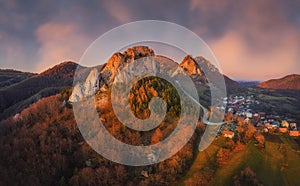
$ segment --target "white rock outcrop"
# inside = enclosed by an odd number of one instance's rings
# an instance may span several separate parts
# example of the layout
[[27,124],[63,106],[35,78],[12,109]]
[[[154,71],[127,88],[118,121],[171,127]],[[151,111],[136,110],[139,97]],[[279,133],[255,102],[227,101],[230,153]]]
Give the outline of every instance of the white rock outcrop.
[[69,99],[69,101],[73,103],[76,102],[83,100],[83,99],[88,97],[94,95],[99,88],[98,85],[98,79],[99,73],[97,69],[95,68],[93,68],[90,72],[85,81],[83,82],[78,82],[74,87],[71,95]]

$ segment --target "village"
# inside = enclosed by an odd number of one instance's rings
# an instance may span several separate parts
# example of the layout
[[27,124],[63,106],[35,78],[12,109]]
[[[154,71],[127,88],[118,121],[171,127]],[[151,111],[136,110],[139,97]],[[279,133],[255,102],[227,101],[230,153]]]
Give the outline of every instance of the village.
[[[287,134],[293,137],[300,137],[300,130],[298,130],[297,123],[293,119],[271,113],[268,113],[254,110],[253,107],[255,105],[259,105],[260,103],[255,97],[254,95],[250,95],[244,96],[234,95],[236,96],[227,97],[223,98],[223,104],[228,106],[225,109],[226,114],[232,114],[243,119],[244,124],[253,124],[257,131],[264,133],[272,133]],[[220,130],[222,135],[229,138],[233,138],[236,132],[237,121],[232,120],[230,121],[226,121],[226,125],[222,126]],[[220,108],[223,109],[225,108]]]

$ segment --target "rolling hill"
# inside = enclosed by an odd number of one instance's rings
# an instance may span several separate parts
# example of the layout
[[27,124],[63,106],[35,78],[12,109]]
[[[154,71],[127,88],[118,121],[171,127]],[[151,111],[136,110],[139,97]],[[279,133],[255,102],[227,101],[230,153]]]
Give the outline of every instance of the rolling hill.
[[23,109],[27,107],[41,98],[49,96],[56,94],[60,91],[62,87],[68,86],[72,86],[73,82],[73,77],[76,69],[78,65],[72,62],[64,62],[49,69],[39,74],[34,75],[24,80],[6,87],[0,89],[0,119],[3,119],[19,112]]
[[9,69],[0,69],[0,89],[2,89],[4,88],[12,85],[27,79],[31,77],[36,74],[27,72],[23,72],[15,70]]
[[278,79],[272,79],[261,83],[256,86],[262,88],[267,89],[276,89],[281,90],[279,89],[286,90],[300,90],[300,75],[298,74],[291,74],[293,75],[288,75],[282,78]]

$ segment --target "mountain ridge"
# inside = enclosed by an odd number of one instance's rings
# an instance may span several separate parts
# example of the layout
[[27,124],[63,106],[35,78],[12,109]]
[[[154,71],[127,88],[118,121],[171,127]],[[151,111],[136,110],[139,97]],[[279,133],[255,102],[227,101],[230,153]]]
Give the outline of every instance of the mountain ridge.
[[25,80],[37,74],[34,73],[26,72],[18,71],[20,70],[8,69],[0,69],[0,89],[2,89],[8,87]]
[[290,90],[300,90],[300,74],[289,74],[291,75],[287,75],[281,78],[275,79],[271,79],[261,83],[257,85],[257,87],[266,89],[270,89],[285,90],[283,89]]
[[[25,77],[25,79],[10,86],[6,87],[1,87],[0,92],[0,117],[1,119],[17,113],[30,104],[36,102],[37,98],[47,97],[58,93],[64,86],[72,87],[73,85],[75,70],[81,69],[84,77],[88,77],[88,74],[91,68],[83,67],[74,62],[67,61],[58,64],[38,74],[29,73],[29,77]],[[153,56],[155,60],[161,65],[159,66],[172,74],[179,67],[184,69],[199,86],[203,86],[205,90],[209,88],[204,72],[210,73],[211,77],[218,76],[223,76],[224,78],[228,94],[246,92],[247,88],[225,75],[220,73],[216,67],[202,56],[191,57],[191,55],[187,55],[179,64],[168,57],[160,55],[156,55],[152,49],[146,46],[134,46],[136,47],[129,48],[122,53],[118,52],[112,55],[110,59],[103,65],[96,66],[99,72],[97,85],[99,88],[104,85],[105,89],[112,83],[117,73],[123,67],[127,64],[141,57]],[[85,85],[90,89],[94,86],[91,81]],[[10,72],[23,73],[21,71],[6,70],[6,72]],[[300,76],[295,74],[290,77],[299,77]],[[94,81],[98,78],[90,77]],[[91,93],[91,91],[86,89],[85,91]],[[262,82],[258,87],[262,86]],[[22,103],[26,100],[26,104]]]
[[[28,78],[24,80],[7,87],[0,89],[0,118],[3,119],[10,116],[20,112],[20,111],[38,100],[37,98],[47,97],[53,95],[57,94],[63,87],[72,86],[74,73],[78,66],[78,64],[71,62],[63,62],[53,67],[38,74],[35,74]],[[20,109],[14,109],[18,107]]]

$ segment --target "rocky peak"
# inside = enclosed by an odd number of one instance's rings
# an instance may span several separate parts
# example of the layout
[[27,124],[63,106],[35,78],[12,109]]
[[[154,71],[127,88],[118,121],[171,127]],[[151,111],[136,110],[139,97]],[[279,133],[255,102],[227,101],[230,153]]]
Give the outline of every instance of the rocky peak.
[[172,76],[176,76],[178,74],[183,74],[182,69],[197,83],[203,84],[207,84],[207,80],[204,73],[200,67],[200,66],[197,62],[191,55],[187,55],[180,64],[179,66],[172,75]]
[[114,54],[113,54],[111,58],[108,61],[106,66],[110,68],[116,68],[114,69],[121,67],[123,65],[124,61],[124,55],[119,52]]
[[199,57],[195,57],[195,61],[199,64],[204,71],[209,72],[219,72],[219,70],[209,61],[203,57],[201,56],[197,56]]
[[122,53],[118,52],[113,54],[111,58],[108,61],[103,70],[107,69],[112,70],[117,70],[117,71],[126,65],[126,63],[132,62],[134,60],[144,57],[153,56],[155,55],[153,50],[150,48],[146,46],[135,46],[133,47],[128,49]]
[[134,60],[140,58],[149,56],[153,56],[155,55],[153,50],[150,48],[146,46],[134,46],[134,47],[127,49],[123,54],[132,60]]
[[150,48],[146,46],[135,46],[133,47],[128,49],[122,53],[119,52],[114,54],[113,55],[108,61],[107,63],[101,71],[99,77],[99,88],[103,90],[104,89],[110,85],[114,80],[119,71],[125,66],[129,63],[132,62],[137,59],[150,56],[155,56],[154,51]]
[[70,102],[77,102],[85,98],[86,97],[92,96],[97,91],[98,81],[98,75],[99,75],[97,67],[92,69],[90,69],[89,72],[88,76],[85,78],[84,77],[84,81],[81,81],[81,79],[78,79],[78,81],[74,87],[71,95],[69,99]]
[[199,65],[191,55],[187,55],[180,64],[180,67],[184,69],[189,75],[204,75],[204,74]]

